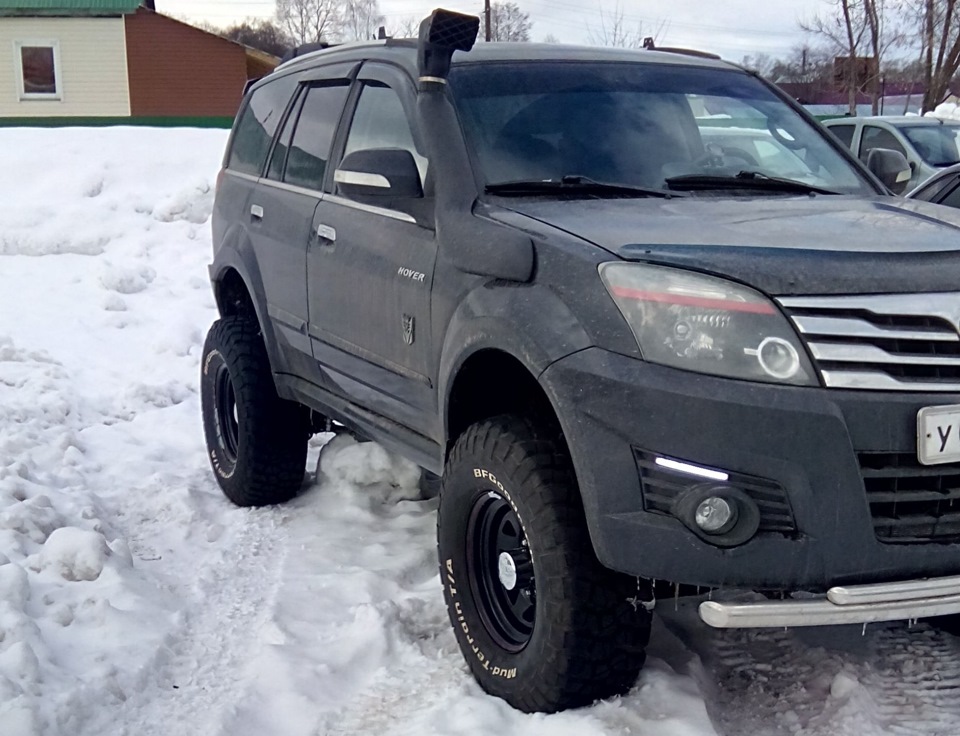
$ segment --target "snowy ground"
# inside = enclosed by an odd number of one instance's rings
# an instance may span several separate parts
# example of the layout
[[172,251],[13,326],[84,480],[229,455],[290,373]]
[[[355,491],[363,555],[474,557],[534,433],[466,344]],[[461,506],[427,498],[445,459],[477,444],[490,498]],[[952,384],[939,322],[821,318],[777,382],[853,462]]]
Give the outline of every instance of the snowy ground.
[[319,454],[324,438],[315,439],[304,493],[287,507],[253,511],[234,508],[223,499],[212,478],[203,447],[196,386],[202,338],[215,313],[205,270],[210,254],[208,214],[225,132],[186,130],[0,130],[0,733],[4,736],[129,734],[139,736],[316,736],[328,734],[466,734],[698,736],[960,734],[960,641],[921,624],[799,632],[711,632],[697,622],[690,607],[661,601],[649,663],[633,692],[621,699],[555,716],[526,716],[483,694],[467,674],[445,616],[434,556],[435,503],[416,500],[417,470],[375,446],[337,438]]

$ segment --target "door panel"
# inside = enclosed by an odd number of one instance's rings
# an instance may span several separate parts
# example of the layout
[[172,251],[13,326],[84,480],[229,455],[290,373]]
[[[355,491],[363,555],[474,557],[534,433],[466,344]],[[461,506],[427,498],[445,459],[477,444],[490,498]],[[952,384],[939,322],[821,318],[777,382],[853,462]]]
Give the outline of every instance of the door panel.
[[[430,296],[436,253],[435,233],[407,214],[365,201],[352,201],[335,189],[324,197],[315,211],[314,229],[329,236],[314,242],[307,254],[310,335],[315,357],[354,401],[425,434],[435,429],[436,400],[431,377],[435,369],[431,362]],[[362,68],[359,79],[362,83],[348,132],[340,148],[351,151],[388,147],[411,150],[425,178],[428,166],[411,128],[414,94],[412,82],[402,74],[373,64]],[[328,189],[334,186],[328,173]]]

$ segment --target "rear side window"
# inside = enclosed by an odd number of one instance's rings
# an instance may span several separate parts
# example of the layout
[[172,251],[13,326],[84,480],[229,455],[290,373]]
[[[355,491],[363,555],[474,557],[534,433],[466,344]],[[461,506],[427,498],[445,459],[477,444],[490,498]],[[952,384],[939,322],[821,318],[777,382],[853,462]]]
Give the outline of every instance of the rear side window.
[[318,191],[322,189],[331,146],[349,89],[348,83],[344,81],[331,85],[310,87],[307,91],[289,150],[283,180],[287,183]]
[[237,123],[227,167],[234,171],[255,176],[260,174],[272,141],[287,105],[296,85],[296,80],[292,77],[288,76],[262,86],[253,92]]
[[855,125],[831,125],[828,129],[831,133],[841,141],[847,148],[852,148],[853,137],[855,128]]

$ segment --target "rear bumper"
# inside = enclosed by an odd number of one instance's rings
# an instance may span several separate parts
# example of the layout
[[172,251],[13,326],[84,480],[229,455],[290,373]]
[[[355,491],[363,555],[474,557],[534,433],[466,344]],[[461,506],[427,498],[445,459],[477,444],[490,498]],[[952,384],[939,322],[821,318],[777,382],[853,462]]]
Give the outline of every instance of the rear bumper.
[[960,577],[951,577],[905,581],[893,583],[829,588],[824,599],[775,601],[754,603],[727,603],[708,601],[701,604],[699,610],[700,618],[709,625],[718,628],[773,628],[868,623],[896,620],[907,620],[960,613]]
[[[552,364],[540,378],[557,411],[574,461],[595,552],[603,565],[631,575],[693,585],[779,591],[825,592],[832,587],[955,575],[960,573],[960,536],[933,541],[883,540],[865,487],[863,457],[887,452],[908,460],[916,455],[916,417],[920,407],[960,403],[960,395],[792,387],[721,379],[658,366],[592,347]],[[763,530],[744,544],[724,549],[705,542],[672,515],[651,509],[638,469],[638,451],[772,481],[784,490],[795,527],[791,534]],[[942,467],[942,472],[960,475],[960,463]]]

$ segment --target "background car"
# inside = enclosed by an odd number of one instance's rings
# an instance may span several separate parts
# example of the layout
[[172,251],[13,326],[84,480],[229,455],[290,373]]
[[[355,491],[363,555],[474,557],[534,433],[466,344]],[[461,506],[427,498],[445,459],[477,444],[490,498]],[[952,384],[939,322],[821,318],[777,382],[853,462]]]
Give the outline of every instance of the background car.
[[886,116],[882,117],[852,117],[826,120],[823,124],[865,162],[870,151],[876,148],[892,149],[900,152],[906,157],[913,172],[909,187],[916,187],[944,168],[960,163],[960,121],[951,121],[938,118],[914,116]]
[[957,208],[960,208],[960,163],[942,170],[907,194],[906,197]]

